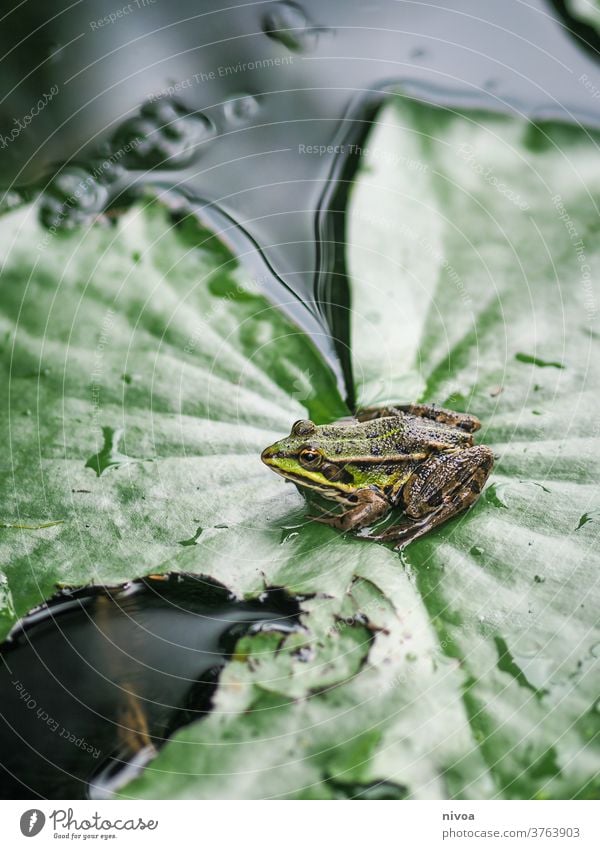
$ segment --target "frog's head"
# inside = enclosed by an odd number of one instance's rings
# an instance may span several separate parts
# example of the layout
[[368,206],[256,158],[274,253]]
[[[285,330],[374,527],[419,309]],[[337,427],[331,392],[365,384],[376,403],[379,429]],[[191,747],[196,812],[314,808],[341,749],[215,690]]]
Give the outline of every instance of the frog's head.
[[264,463],[276,472],[297,484],[317,491],[329,498],[343,497],[344,493],[350,493],[355,489],[354,476],[347,467],[347,460],[335,455],[340,453],[339,446],[339,437],[335,440],[329,432],[333,428],[316,426],[311,420],[298,420],[292,427],[290,435],[268,447],[262,453],[261,458]]

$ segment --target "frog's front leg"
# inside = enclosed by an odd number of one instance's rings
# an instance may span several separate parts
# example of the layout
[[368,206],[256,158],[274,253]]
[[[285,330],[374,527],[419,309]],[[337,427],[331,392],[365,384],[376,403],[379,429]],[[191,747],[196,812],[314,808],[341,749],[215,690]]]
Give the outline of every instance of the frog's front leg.
[[431,404],[416,404],[400,405],[393,404],[380,407],[366,408],[358,411],[355,418],[359,421],[367,421],[377,418],[407,414],[436,421],[443,424],[456,427],[467,432],[472,433],[480,429],[481,424],[478,418],[468,413],[461,413]]
[[397,542],[400,548],[467,508],[477,500],[493,467],[494,454],[488,446],[479,445],[456,452],[448,452],[430,457],[407,481],[401,493],[400,504],[410,522],[391,527],[375,538],[380,540]]
[[328,516],[310,517],[315,520],[344,531],[356,530],[372,524],[389,512],[391,505],[381,491],[374,487],[359,489],[347,498],[346,502],[352,505],[349,509],[340,514]]

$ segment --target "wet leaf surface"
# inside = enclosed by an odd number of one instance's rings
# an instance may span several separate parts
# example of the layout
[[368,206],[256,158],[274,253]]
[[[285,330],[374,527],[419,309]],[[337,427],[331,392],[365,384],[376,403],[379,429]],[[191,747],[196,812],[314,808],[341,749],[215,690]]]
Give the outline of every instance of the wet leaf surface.
[[[303,497],[260,464],[259,452],[306,415],[322,423],[347,413],[330,374],[308,339],[255,292],[251,281],[221,243],[189,221],[175,228],[160,205],[136,206],[113,226],[54,236],[42,249],[44,234],[32,209],[18,209],[3,218],[2,332],[4,447],[0,546],[3,627],[51,594],[56,583],[118,582],[144,574],[178,570],[212,576],[240,595],[256,595],[268,584],[302,595],[306,633],[276,640],[271,633],[243,639],[222,676],[211,717],[180,732],[123,795],[152,798],[343,798],[377,793],[418,798],[568,797],[597,795],[597,694],[598,524],[595,517],[599,466],[596,205],[598,182],[595,143],[586,132],[558,126],[538,127],[535,146],[530,125],[480,114],[463,116],[404,103],[382,111],[352,195],[347,239],[353,286],[353,355],[358,394],[362,402],[424,399],[477,414],[485,424],[480,436],[499,456],[488,493],[472,510],[398,553],[307,521]],[[125,460],[98,470],[85,463],[106,453],[103,427],[121,435],[113,449]]]

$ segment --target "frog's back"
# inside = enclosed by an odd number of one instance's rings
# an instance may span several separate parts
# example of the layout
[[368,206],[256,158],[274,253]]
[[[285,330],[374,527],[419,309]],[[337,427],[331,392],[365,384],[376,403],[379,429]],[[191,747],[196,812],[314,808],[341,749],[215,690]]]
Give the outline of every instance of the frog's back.
[[340,460],[367,460],[390,459],[417,452],[427,454],[434,450],[471,445],[471,436],[463,431],[437,422],[408,414],[398,416],[383,417],[360,423],[355,421],[322,426],[321,433],[325,453]]

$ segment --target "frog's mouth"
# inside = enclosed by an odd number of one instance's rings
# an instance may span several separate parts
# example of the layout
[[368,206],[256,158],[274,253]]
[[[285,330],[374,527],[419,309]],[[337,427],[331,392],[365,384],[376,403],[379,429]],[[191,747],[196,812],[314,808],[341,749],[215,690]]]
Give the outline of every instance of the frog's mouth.
[[273,471],[302,488],[314,491],[331,500],[345,500],[352,489],[351,485],[337,481],[323,481],[318,477],[319,473],[307,471],[302,475],[296,473],[290,469],[281,466],[281,455],[271,448],[266,448],[261,455],[261,460]]

